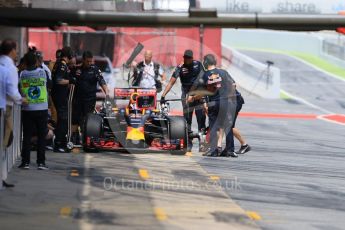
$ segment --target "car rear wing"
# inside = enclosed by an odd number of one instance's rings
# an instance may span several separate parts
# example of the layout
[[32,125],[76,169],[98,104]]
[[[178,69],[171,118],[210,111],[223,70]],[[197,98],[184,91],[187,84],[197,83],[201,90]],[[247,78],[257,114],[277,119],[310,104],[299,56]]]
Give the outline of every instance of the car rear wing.
[[138,88],[114,88],[114,99],[126,100],[131,98],[129,97],[134,93],[138,93],[138,95],[143,96],[155,96],[156,98],[157,93],[156,89]]

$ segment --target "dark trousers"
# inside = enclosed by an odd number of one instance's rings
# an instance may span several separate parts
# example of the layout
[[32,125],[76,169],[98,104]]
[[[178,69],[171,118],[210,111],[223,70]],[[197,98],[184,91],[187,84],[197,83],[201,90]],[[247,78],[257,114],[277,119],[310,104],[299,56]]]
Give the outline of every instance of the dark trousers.
[[210,130],[210,142],[211,152],[217,148],[218,137],[217,139],[217,131],[222,128],[226,137],[226,143],[225,150],[230,151],[234,151],[234,138],[232,129],[238,112],[237,113],[236,103],[227,100],[221,101],[219,102],[214,102],[209,106],[208,111]]
[[226,135],[226,145],[225,149],[229,151],[234,152],[235,150],[234,142],[233,129],[235,126],[236,121],[238,116],[238,114],[242,108],[242,103],[237,103],[236,108],[236,110],[233,117],[234,117],[232,123],[231,127],[232,128],[228,127],[224,131]]
[[226,135],[226,143],[225,150],[232,152],[234,152],[235,151],[234,140],[233,130],[231,126],[229,129],[224,130],[224,131]]
[[[183,93],[182,97],[182,101],[183,111],[184,117],[187,122],[188,128],[188,132],[191,133],[192,133],[192,122],[194,109],[196,116],[198,125],[198,129],[199,133],[202,129],[206,129],[206,115],[203,108],[203,103],[200,101],[195,101],[191,103],[186,103],[186,94]],[[191,149],[192,145],[192,139],[189,139],[189,146]]]
[[48,110],[42,110],[38,111],[22,111],[23,132],[23,136],[22,151],[21,155],[22,159],[22,162],[26,163],[30,163],[31,140],[32,139],[33,131],[37,129],[37,164],[45,163],[45,156],[46,138],[47,130],[48,114]]
[[90,113],[93,113],[95,109],[96,101],[96,99],[88,100],[78,99],[80,100],[76,100],[76,106],[73,108],[76,110],[75,113],[74,124],[79,124],[83,132],[83,128],[86,116]]
[[217,131],[219,130],[218,119],[219,106],[217,105],[213,105],[215,106],[209,106],[208,109],[209,124],[210,136],[210,151],[214,151],[217,147],[217,140],[218,142],[217,135]]
[[54,98],[54,104],[56,108],[57,114],[57,123],[55,131],[55,144],[59,147],[65,147],[67,142],[67,138],[66,137],[68,129],[68,106],[66,98],[62,100],[58,98]]
[[241,103],[237,103],[236,107],[236,111],[233,122],[232,128],[235,128],[235,126],[239,112],[241,111],[243,104]]

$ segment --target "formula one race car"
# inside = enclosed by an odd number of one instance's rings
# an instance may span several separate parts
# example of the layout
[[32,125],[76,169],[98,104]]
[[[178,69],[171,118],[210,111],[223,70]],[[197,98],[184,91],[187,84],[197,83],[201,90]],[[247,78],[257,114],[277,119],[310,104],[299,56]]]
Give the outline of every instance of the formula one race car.
[[87,116],[84,126],[84,135],[83,145],[84,151],[111,150],[116,151],[139,152],[164,152],[168,151],[177,155],[183,155],[187,152],[188,138],[188,131],[186,122],[183,116],[170,116],[168,103],[160,105],[160,109],[157,109],[157,94],[155,89],[131,88],[115,88],[113,104],[109,99],[105,101],[99,112]]

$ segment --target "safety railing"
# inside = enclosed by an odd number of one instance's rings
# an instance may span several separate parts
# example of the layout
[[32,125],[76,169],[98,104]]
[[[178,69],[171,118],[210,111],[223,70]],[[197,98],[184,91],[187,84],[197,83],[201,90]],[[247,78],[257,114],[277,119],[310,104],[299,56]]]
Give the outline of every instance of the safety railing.
[[[7,179],[8,174],[15,164],[17,160],[20,156],[21,148],[21,136],[22,138],[21,131],[21,106],[14,104],[11,111],[12,115],[12,119],[9,121],[5,121],[6,113],[4,110],[1,110],[0,125],[0,177],[3,181]],[[5,146],[8,144],[4,143],[4,139],[6,126],[6,122],[11,122],[13,129],[13,137],[12,142],[9,146]],[[2,180],[0,185],[0,189],[2,189]]]
[[[4,110],[2,109],[0,109],[0,178],[3,179],[3,171],[2,173],[4,154],[4,147],[3,143],[4,135],[4,115],[5,117]],[[0,181],[0,191],[2,188],[2,181]]]
[[222,62],[223,68],[227,69],[238,84],[242,88],[246,90],[251,94],[252,93],[261,97],[266,98],[275,99],[280,97],[280,70],[272,66],[274,63],[271,61],[267,60],[267,63],[263,64],[239,52],[234,49],[222,44]]
[[338,44],[336,43],[338,42],[334,41],[323,40],[322,45],[322,51],[326,54],[334,57],[339,59],[343,61],[345,61],[345,51],[344,44]]

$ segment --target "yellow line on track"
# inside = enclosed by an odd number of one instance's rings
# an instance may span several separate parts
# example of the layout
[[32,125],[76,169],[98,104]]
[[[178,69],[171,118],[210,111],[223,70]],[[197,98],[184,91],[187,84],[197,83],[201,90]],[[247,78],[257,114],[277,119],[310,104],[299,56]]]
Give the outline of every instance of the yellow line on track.
[[185,156],[192,157],[193,156],[192,152],[187,152],[185,155]]
[[71,216],[72,210],[72,208],[70,207],[62,207],[60,210],[60,216],[65,217]]
[[159,208],[155,208],[154,211],[155,215],[157,220],[162,221],[166,220],[168,218],[166,213],[165,213],[163,209]]
[[145,180],[150,178],[148,171],[144,169],[139,169],[139,176],[143,179]]
[[220,177],[218,176],[213,175],[209,176],[210,181],[211,180],[215,180],[216,181],[220,180]]
[[74,177],[78,177],[79,175],[79,174],[78,170],[75,170],[75,169],[71,171],[70,176]]
[[256,212],[252,211],[247,211],[246,213],[249,218],[256,221],[262,220],[261,216]]

